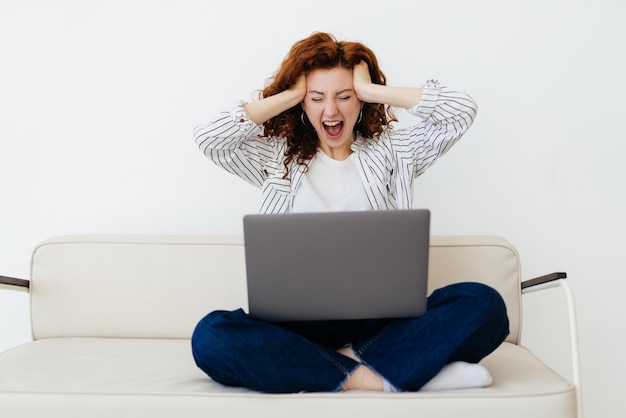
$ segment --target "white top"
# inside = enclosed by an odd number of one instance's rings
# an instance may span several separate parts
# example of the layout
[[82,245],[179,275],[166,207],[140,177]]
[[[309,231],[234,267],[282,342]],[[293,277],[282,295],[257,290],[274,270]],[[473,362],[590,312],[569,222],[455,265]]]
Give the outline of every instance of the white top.
[[358,211],[369,210],[372,209],[358,172],[356,156],[353,152],[346,160],[341,161],[333,159],[319,149],[316,157],[309,162],[309,168],[303,177],[293,201],[292,212]]

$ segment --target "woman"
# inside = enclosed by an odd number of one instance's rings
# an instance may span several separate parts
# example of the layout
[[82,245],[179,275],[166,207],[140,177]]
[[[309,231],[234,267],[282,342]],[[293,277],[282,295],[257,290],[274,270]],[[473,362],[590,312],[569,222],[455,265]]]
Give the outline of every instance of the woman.
[[[219,166],[262,189],[260,213],[404,209],[412,208],[412,182],[449,149],[469,128],[476,116],[476,105],[468,95],[439,86],[437,81],[428,81],[421,87],[389,87],[372,51],[359,42],[339,42],[330,34],[316,33],[294,44],[278,71],[256,101],[239,103],[196,130],[195,139],[202,152]],[[271,323],[253,319],[241,310],[212,312],[199,322],[192,337],[192,349],[197,365],[218,383],[266,392],[332,391],[346,390],[415,391],[487,386],[492,382],[489,372],[477,363],[499,345],[509,332],[504,302],[495,290],[479,283],[460,283],[437,290],[428,299],[427,313],[420,318],[400,319]],[[390,107],[404,108],[421,120],[412,128],[395,130],[389,125],[396,120]]]

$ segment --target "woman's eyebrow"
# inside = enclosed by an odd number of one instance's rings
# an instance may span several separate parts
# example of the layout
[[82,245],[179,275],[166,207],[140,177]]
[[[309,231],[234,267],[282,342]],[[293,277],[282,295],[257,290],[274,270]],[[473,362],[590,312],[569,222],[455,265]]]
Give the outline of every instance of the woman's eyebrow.
[[[338,95],[343,94],[348,92],[352,92],[355,91],[351,88],[346,88],[348,89],[344,89],[336,93]],[[314,94],[325,95],[325,93],[323,92],[318,91],[314,90],[309,90],[309,93]]]

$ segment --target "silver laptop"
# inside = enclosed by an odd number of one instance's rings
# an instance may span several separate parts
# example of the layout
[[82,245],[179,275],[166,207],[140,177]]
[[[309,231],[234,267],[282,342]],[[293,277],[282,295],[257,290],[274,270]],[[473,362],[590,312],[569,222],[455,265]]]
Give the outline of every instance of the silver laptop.
[[249,312],[251,316],[270,321],[334,320],[375,318],[415,317],[424,314],[426,306],[429,246],[430,212],[426,209],[412,210],[245,215],[243,221]]

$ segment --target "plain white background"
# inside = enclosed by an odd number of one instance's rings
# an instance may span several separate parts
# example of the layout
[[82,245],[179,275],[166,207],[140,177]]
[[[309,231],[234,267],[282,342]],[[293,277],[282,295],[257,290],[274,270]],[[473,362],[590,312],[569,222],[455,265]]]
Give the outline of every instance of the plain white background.
[[[212,2],[198,0],[0,1],[0,274],[28,278],[30,253],[35,244],[51,235],[88,233],[240,234],[242,214],[255,212],[260,192],[216,168],[194,147],[192,129],[235,100],[249,99],[275,70],[292,43],[316,31],[330,31],[341,39],[362,41],[376,52],[390,85],[417,85],[429,78],[470,93],[481,106],[475,125],[455,148],[416,182],[415,205],[432,209],[434,234],[494,234],[506,237],[520,250],[524,278],[559,270],[566,271],[577,301],[586,417],[622,417],[623,358],[626,342],[622,320],[626,314],[623,259],[626,205],[624,155],[626,151],[623,116],[626,109],[624,48],[626,5],[623,1],[528,0],[524,2],[447,0],[441,1],[266,1]],[[525,296],[525,341],[554,367],[569,374],[562,296],[557,292],[541,297]],[[28,294],[0,290],[0,352],[29,340]],[[401,124],[412,123],[409,116],[400,111]]]

